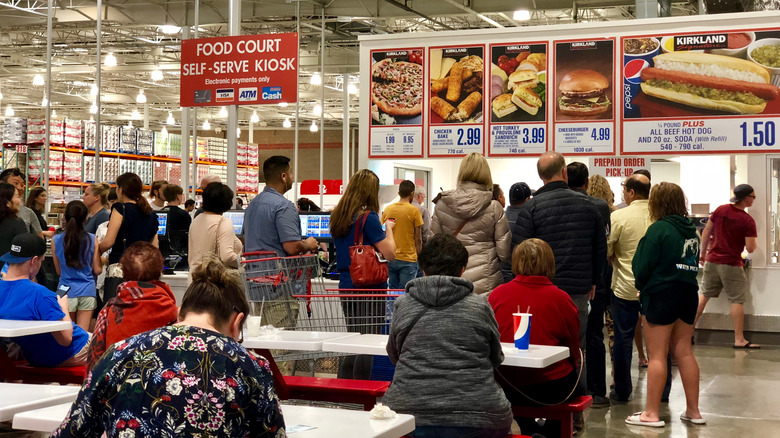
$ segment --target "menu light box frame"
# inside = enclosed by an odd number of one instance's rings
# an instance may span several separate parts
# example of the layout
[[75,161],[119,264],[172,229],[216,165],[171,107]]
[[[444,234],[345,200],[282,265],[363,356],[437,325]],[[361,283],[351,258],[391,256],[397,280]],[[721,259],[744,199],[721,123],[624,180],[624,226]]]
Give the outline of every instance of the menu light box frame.
[[[531,121],[493,122],[492,104],[493,98],[489,95],[486,104],[487,121],[488,121],[486,136],[488,141],[487,152],[487,157],[535,157],[549,150],[550,141],[549,139],[550,102],[549,98],[550,70],[550,40],[536,40],[511,43],[503,42],[489,44],[488,48],[491,64],[493,59],[493,50],[497,47],[526,46],[544,46],[545,60],[545,69],[547,81],[546,86],[546,98],[544,102],[544,118],[540,121]],[[519,152],[499,153],[493,152],[493,126],[517,126],[519,131],[518,140],[520,135],[524,136],[528,135],[532,137],[533,133],[526,130],[540,129],[538,125],[543,125],[544,133],[544,143],[543,150],[532,150]],[[491,79],[488,82],[492,89],[492,64],[489,71],[486,66],[486,72],[490,72]],[[537,125],[530,128],[527,127],[530,125]],[[553,106],[556,102],[553,98]],[[522,111],[519,107],[517,112]]]
[[[460,45],[449,45],[431,46],[427,47],[428,73],[428,79],[426,86],[424,109],[429,114],[428,123],[428,128],[429,132],[427,146],[427,157],[434,158],[464,157],[470,153],[475,152],[485,156],[486,144],[485,138],[486,130],[485,110],[487,108],[485,100],[486,73],[487,63],[485,62],[486,46],[478,44],[462,44]],[[431,110],[430,106],[431,94],[430,64],[432,60],[431,54],[433,50],[447,50],[450,49],[481,49],[482,53],[483,71],[482,100],[480,104],[482,112],[482,123],[434,123],[430,116]],[[448,127],[455,129],[463,129],[462,134],[467,136],[467,141],[473,140],[473,133],[472,129],[478,129],[480,140],[480,149],[468,150],[464,147],[463,152],[445,153],[441,153],[435,154],[431,152],[432,146],[434,139],[430,133],[433,129]],[[454,135],[459,136],[459,131],[456,130]]]
[[[562,39],[551,39],[553,68],[552,77],[553,90],[555,97],[555,107],[551,108],[552,114],[552,118],[551,129],[553,138],[552,143],[552,149],[561,153],[566,156],[608,156],[616,154],[616,141],[617,117],[615,105],[617,74],[615,61],[617,52],[616,47],[616,37],[582,37],[584,38]],[[612,145],[611,150],[602,152],[593,152],[588,145],[582,145],[582,151],[561,151],[559,145],[556,144],[557,125],[576,124],[584,124],[595,121],[594,119],[572,120],[558,120],[557,114],[558,98],[557,100],[558,86],[558,66],[554,64],[557,63],[558,49],[558,44],[563,44],[579,42],[604,42],[611,41],[613,46],[612,49],[612,66],[610,78],[612,82],[612,95],[610,96],[612,103],[611,133],[610,138]],[[605,122],[611,122],[608,120],[602,120]]]

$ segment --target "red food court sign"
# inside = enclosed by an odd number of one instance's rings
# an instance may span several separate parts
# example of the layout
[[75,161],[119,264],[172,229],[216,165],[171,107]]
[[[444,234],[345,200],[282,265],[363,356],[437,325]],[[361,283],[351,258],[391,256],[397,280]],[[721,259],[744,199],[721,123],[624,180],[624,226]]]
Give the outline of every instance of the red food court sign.
[[180,98],[182,107],[205,106],[219,106],[243,104],[264,104],[296,101],[298,58],[298,33],[280,33],[279,34],[251,35],[183,40],[181,55],[181,75]]

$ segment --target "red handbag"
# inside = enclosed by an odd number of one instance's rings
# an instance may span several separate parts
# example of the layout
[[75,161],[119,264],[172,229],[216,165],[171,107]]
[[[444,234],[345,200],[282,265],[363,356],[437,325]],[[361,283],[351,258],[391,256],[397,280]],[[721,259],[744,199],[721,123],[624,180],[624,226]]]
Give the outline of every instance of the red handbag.
[[363,230],[369,214],[368,211],[356,221],[354,245],[349,247],[350,258],[351,260],[350,269],[350,273],[353,285],[358,286],[374,286],[385,282],[388,278],[388,272],[387,261],[380,261],[378,253],[373,245],[363,245]]

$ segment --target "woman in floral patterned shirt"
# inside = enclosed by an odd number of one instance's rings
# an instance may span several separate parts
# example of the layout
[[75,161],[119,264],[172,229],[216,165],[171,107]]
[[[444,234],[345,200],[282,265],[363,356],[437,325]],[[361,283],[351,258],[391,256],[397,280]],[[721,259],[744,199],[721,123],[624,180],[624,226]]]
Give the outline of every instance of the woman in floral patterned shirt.
[[105,432],[108,437],[128,438],[133,437],[286,437],[283,419],[268,362],[244,349],[235,339],[239,339],[244,318],[249,309],[237,271],[228,270],[219,260],[214,258],[207,261],[193,273],[193,281],[183,299],[178,324],[164,327],[134,336],[111,346],[87,377],[78,396],[65,420],[52,437],[99,437]]

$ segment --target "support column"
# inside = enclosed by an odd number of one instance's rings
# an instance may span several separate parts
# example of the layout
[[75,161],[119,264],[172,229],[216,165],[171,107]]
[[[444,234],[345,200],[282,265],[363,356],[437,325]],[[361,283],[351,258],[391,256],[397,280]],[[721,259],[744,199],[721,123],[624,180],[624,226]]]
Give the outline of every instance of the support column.
[[[190,145],[190,134],[189,130],[190,124],[190,107],[182,108],[181,121],[181,128],[180,132],[181,138],[181,149],[180,153],[181,165],[181,184],[188,199],[189,198],[194,199],[194,196],[190,196],[189,173],[190,165],[189,157]],[[185,25],[182,29],[182,39],[189,39],[190,35],[190,30],[189,26],[186,26],[186,12],[185,14]]]
[[97,0],[96,29],[96,70],[95,83],[97,91],[95,98],[95,102],[97,110],[95,116],[95,160],[94,164],[95,170],[94,181],[97,183],[110,181],[103,181],[101,170],[102,166],[100,155],[102,149],[103,139],[101,123],[101,79],[102,57],[102,0]]
[[324,160],[324,138],[325,128],[324,124],[325,106],[325,56],[324,52],[325,48],[325,9],[323,5],[321,9],[321,34],[320,57],[320,68],[322,80],[321,87],[320,105],[322,110],[320,116],[320,144],[319,167],[319,204],[320,208],[324,208],[324,190],[323,186]]
[[350,126],[350,98],[348,89],[349,81],[349,73],[343,73],[343,99],[342,142],[342,181],[343,187],[345,190],[350,177],[349,168],[350,148],[349,142],[350,134],[349,130]]
[[[49,170],[50,132],[52,96],[51,91],[52,38],[53,28],[53,1],[49,0],[47,10],[47,57],[45,91],[47,100],[45,120],[46,120],[43,156],[42,158],[44,162],[42,179],[43,187],[48,194],[49,184]],[[45,211],[48,212],[50,202],[47,200]]]
[[658,18],[658,8],[659,0],[635,0],[636,14],[636,19],[647,18]]
[[[237,190],[237,138],[238,116],[238,105],[228,105],[227,135],[227,179],[226,183],[235,193]],[[229,0],[229,32],[230,36],[237,36],[241,34],[241,0]]]
[[[198,111],[196,106],[191,109],[193,114],[192,121],[192,137],[190,146],[192,165],[191,176],[187,176],[191,181],[192,198],[196,199],[196,192],[199,182],[197,176],[197,156],[198,152],[197,147],[197,139],[198,119],[197,117]],[[198,28],[199,26],[199,4],[200,0],[195,0],[193,37],[197,40],[199,32]]]
[[297,49],[298,63],[296,70],[297,74],[296,85],[296,94],[294,132],[294,139],[293,164],[294,168],[293,175],[293,190],[294,202],[297,202],[299,195],[298,173],[299,153],[299,125],[300,103],[300,33],[301,29],[300,16],[300,0],[296,4],[296,31],[298,35],[298,45]]
[[144,130],[148,130],[149,128],[149,105],[148,101],[144,103],[144,113],[143,118],[144,116],[143,122]]

